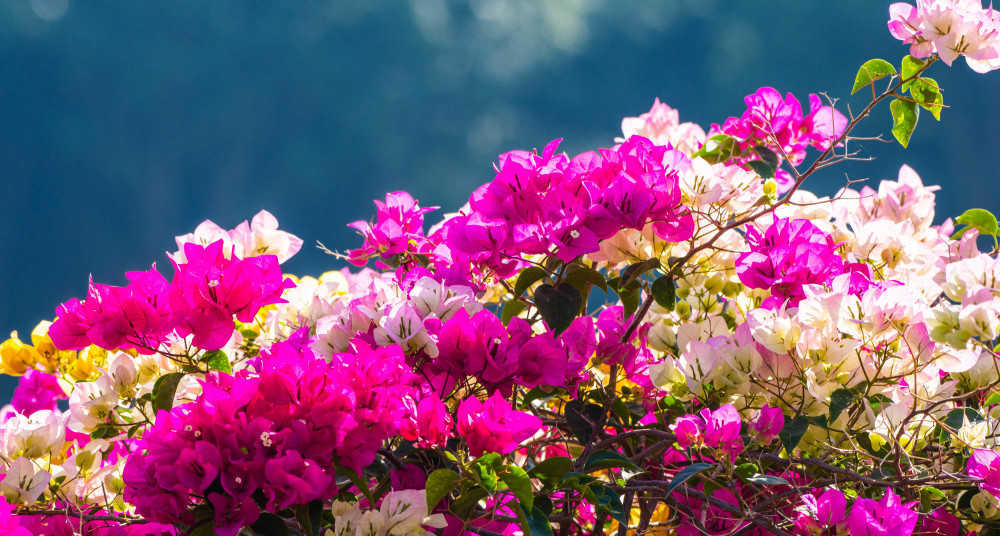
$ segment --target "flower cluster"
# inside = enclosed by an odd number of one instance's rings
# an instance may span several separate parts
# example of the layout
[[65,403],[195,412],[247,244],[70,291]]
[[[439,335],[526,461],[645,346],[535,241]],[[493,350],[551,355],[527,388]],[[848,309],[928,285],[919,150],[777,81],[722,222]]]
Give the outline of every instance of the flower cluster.
[[916,6],[905,3],[895,3],[890,6],[889,32],[896,38],[910,45],[910,54],[917,58],[924,58],[936,54],[949,66],[960,56],[964,56],[968,65],[975,71],[982,73],[1000,68],[1000,14],[990,8],[984,9],[980,0],[917,0]]
[[642,230],[649,224],[660,239],[676,242],[685,240],[692,235],[691,216],[680,204],[679,174],[690,164],[686,154],[633,135],[615,148],[581,154],[572,158],[555,153],[561,140],[552,141],[541,154],[517,151],[501,155],[496,178],[475,191],[470,199],[468,211],[446,221],[443,228],[444,242],[450,249],[469,255],[473,263],[491,270],[501,277],[508,277],[521,267],[523,256],[550,254],[565,262],[600,249],[600,241],[610,238],[623,228]]
[[92,344],[105,349],[134,349],[143,353],[153,353],[173,337],[193,336],[192,344],[202,349],[211,350],[222,348],[232,337],[235,324],[233,316],[242,322],[251,322],[261,306],[281,302],[281,291],[295,285],[290,280],[282,279],[276,256],[266,255],[241,259],[232,254],[227,258],[222,239],[205,246],[189,243],[183,244],[185,263],[174,261],[175,275],[170,283],[154,268],[145,272],[131,272],[127,275],[130,283],[124,287],[91,283],[87,298],[82,302],[75,298],[57,308],[58,320],[49,328],[49,335],[58,348],[69,350],[79,350]]
[[276,512],[335,494],[337,465],[358,471],[372,462],[382,441],[397,432],[402,416],[402,400],[411,389],[412,377],[398,351],[360,347],[354,352],[336,355],[331,363],[310,353],[300,333],[295,339],[273,345],[248,369],[235,377],[215,372],[204,381],[202,393],[195,401],[158,414],[157,421],[138,446],[143,455],[130,457],[124,473],[125,497],[144,517],[169,524],[185,518],[191,504],[205,504],[213,511],[216,534],[232,536],[257,520],[262,510]]

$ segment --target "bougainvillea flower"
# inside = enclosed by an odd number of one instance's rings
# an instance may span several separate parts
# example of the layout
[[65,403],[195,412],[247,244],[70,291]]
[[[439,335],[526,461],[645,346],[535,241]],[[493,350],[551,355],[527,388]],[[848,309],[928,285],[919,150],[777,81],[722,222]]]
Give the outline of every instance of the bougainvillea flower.
[[458,433],[466,442],[472,455],[479,456],[486,452],[495,452],[501,454],[507,454],[514,451],[522,442],[536,433],[542,425],[541,420],[532,415],[510,409],[510,405],[500,393],[497,392],[484,403],[474,397],[470,397],[463,401],[458,408],[456,425]]

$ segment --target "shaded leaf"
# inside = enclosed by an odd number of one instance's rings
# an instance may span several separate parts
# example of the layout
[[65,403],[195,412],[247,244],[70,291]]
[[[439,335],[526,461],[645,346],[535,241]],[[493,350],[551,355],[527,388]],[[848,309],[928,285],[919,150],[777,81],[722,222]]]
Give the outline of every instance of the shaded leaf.
[[756,474],[746,478],[745,481],[759,485],[789,485],[789,482],[783,478],[772,475]]
[[829,422],[833,423],[845,409],[849,407],[859,398],[860,394],[856,389],[851,389],[841,388],[836,390],[831,394],[829,406]]
[[650,270],[656,269],[661,266],[659,259],[655,258],[651,258],[644,261],[627,266],[622,272],[619,284],[619,288],[629,288],[630,283],[637,280],[642,274]]
[[516,282],[515,282],[512,299],[516,300],[529,288],[535,283],[546,277],[548,274],[543,268],[536,266],[529,266],[521,271]]
[[588,444],[593,438],[596,432],[596,428],[603,414],[604,410],[600,405],[592,404],[583,404],[575,399],[566,404],[565,409],[565,415],[568,425],[576,438],[583,444]]
[[790,456],[797,444],[798,445],[809,426],[808,418],[804,416],[800,416],[793,419],[786,420],[782,430],[779,434],[779,438],[786,451]]
[[477,486],[465,491],[452,503],[449,509],[455,516],[462,520],[468,520],[469,516],[479,501],[485,498],[489,493],[481,487]]
[[260,536],[288,536],[289,532],[288,528],[283,519],[277,515],[263,511],[257,521],[250,526],[251,530]]
[[550,329],[557,336],[567,329],[575,318],[580,314],[583,304],[583,297],[581,292],[571,284],[561,283],[555,286],[547,284],[542,284],[535,290],[534,301],[536,307]]
[[606,294],[608,291],[608,285],[604,276],[599,272],[593,269],[584,267],[580,267],[569,272],[563,280],[565,282],[573,285],[582,291],[589,284],[601,288]]
[[509,324],[510,320],[524,310],[527,306],[525,303],[519,300],[514,300],[506,303],[503,307],[501,315],[501,320],[504,326]]
[[530,536],[553,536],[553,531],[547,514],[537,507],[533,507],[530,511],[525,510],[524,514],[527,520],[528,528],[530,532]]
[[179,383],[186,373],[182,372],[174,372],[161,376],[155,383],[152,391],[153,395],[153,410],[156,411],[162,410],[171,411],[176,390]]
[[678,472],[671,481],[666,492],[668,494],[694,476],[699,473],[714,466],[713,464],[705,463],[694,463]]
[[640,470],[634,463],[620,453],[609,450],[602,450],[594,451],[588,458],[583,468],[589,472],[601,469],[616,468],[625,468],[634,471]]
[[[624,507],[618,494],[606,486],[600,483],[594,483],[588,487],[584,494],[592,503],[600,509],[606,511],[617,521],[623,525],[628,524],[628,519],[624,511]],[[589,497],[592,493],[593,497]]]
[[667,274],[656,279],[651,286],[650,292],[657,304],[669,311],[673,310],[676,304],[676,285],[672,274]]
[[761,160],[753,160],[746,163],[759,176],[764,179],[769,179],[775,177],[776,167],[769,164]]

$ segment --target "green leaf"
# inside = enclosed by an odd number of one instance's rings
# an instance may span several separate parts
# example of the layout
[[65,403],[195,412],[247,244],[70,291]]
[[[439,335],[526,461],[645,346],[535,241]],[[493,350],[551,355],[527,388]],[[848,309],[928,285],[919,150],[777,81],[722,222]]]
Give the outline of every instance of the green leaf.
[[943,97],[936,81],[930,78],[923,78],[913,81],[909,88],[910,93],[921,107],[930,111],[936,120],[940,120],[940,114],[943,107]]
[[763,161],[775,169],[779,166],[779,158],[777,153],[763,145],[757,145],[753,150],[761,159]]
[[296,518],[302,528],[303,536],[318,536],[321,529],[322,515],[324,502],[320,498],[307,504],[299,505],[296,509]]
[[993,393],[985,400],[984,406],[992,406],[1000,403],[1000,393]]
[[530,287],[535,283],[549,275],[543,268],[536,266],[529,266],[521,271],[515,284],[512,299],[516,300]]
[[748,482],[760,485],[789,485],[788,481],[780,477],[772,475],[756,474],[745,479]]
[[368,500],[370,504],[375,504],[375,501],[368,484],[367,480],[361,476],[354,470],[338,464],[336,466],[337,472],[347,477],[364,495]]
[[210,369],[220,371],[228,374],[232,374],[232,368],[227,354],[221,350],[214,350],[205,353],[201,359],[202,362],[209,366]]
[[896,74],[896,70],[889,62],[876,58],[865,62],[860,68],[857,74],[851,94],[853,94],[865,87],[882,78]]
[[602,406],[594,404],[583,404],[575,399],[566,404],[564,412],[568,426],[580,443],[586,445],[592,440],[595,435],[598,423],[603,415],[604,410]]
[[179,383],[186,373],[182,372],[175,372],[161,376],[155,383],[152,391],[153,395],[153,410],[156,411],[162,410],[171,411],[176,390]]
[[660,277],[655,280],[651,286],[650,291],[657,304],[669,311],[673,310],[676,304],[676,286],[672,274],[668,274]]
[[628,290],[620,292],[616,291],[623,306],[623,313],[625,318],[630,318],[632,315],[638,308],[641,302],[640,294],[638,290]]
[[737,465],[734,469],[734,473],[739,479],[745,480],[754,475],[759,473],[758,467],[753,463],[744,463]]
[[973,408],[966,407],[953,409],[947,413],[945,417],[942,421],[943,426],[948,434],[952,434],[958,431],[963,425],[967,421],[971,423],[982,420],[982,416]]
[[609,450],[602,449],[594,452],[588,457],[584,467],[585,471],[590,472],[602,469],[615,468],[625,468],[634,471],[640,470],[634,463],[620,453]]
[[559,486],[560,487],[565,487],[574,489],[579,491],[597,480],[597,478],[586,474],[574,472],[569,472],[563,479]]
[[[920,70],[924,66],[924,62],[921,60],[908,55],[903,58],[901,66],[901,77],[904,82],[902,88],[903,90],[907,90],[913,82],[918,79],[913,78]],[[907,80],[912,78],[914,80]]]
[[507,486],[520,503],[525,512],[529,511],[533,508],[534,492],[528,474],[521,468],[515,465],[508,465],[498,474],[500,478]]
[[250,526],[251,530],[259,536],[288,536],[289,532],[288,528],[284,521],[280,516],[270,513],[262,512],[257,521]]
[[857,400],[860,394],[856,389],[851,389],[841,388],[836,390],[831,394],[829,406],[829,422],[832,423],[837,420],[840,414]]
[[547,514],[537,507],[533,507],[530,511],[526,509],[524,513],[526,518],[530,536],[553,536],[553,530],[548,519]]
[[192,513],[194,519],[192,524],[184,534],[191,536],[216,536],[214,529],[214,511],[213,507],[207,504],[202,504],[194,508]]
[[668,495],[675,489],[697,474],[707,469],[714,467],[714,464],[704,463],[695,463],[686,467],[677,473],[671,481],[665,493]]
[[948,497],[945,493],[938,489],[930,486],[926,486],[920,489],[920,501],[922,510],[929,511],[933,509],[935,505],[935,503],[948,501]]
[[779,438],[786,451],[790,456],[794,449],[798,445],[809,426],[808,418],[804,416],[800,416],[793,419],[786,420],[782,430],[779,434]]
[[607,282],[602,274],[594,269],[583,267],[579,267],[567,273],[563,281],[573,285],[582,291],[584,291],[587,285],[592,285],[602,289],[606,294],[608,291],[608,286]]
[[470,468],[473,476],[491,496],[496,492],[498,483],[498,476],[494,468],[491,463],[474,463]]
[[499,468],[502,464],[502,458],[499,453],[489,452],[476,459],[472,462],[475,465],[482,465],[492,467],[494,470]]
[[890,109],[893,119],[892,133],[897,140],[904,148],[907,147],[918,120],[919,116],[919,109],[914,102],[897,98],[890,105]]
[[735,157],[742,156],[743,152],[737,139],[731,136],[723,134],[719,134],[707,140],[702,148],[691,156],[696,157],[700,157],[712,164],[726,162]]
[[775,177],[776,168],[761,160],[753,160],[746,163],[759,176],[764,179],[769,179]]
[[627,266],[622,272],[618,288],[629,288],[630,283],[637,280],[642,274],[650,270],[656,269],[662,266],[658,258],[652,258]]
[[974,208],[966,211],[954,221],[958,224],[965,225],[976,228],[981,235],[991,235],[995,236],[1000,235],[1000,228],[998,228],[998,220],[989,210]]
[[535,305],[544,320],[554,335],[558,335],[567,329],[575,318],[580,314],[583,304],[583,296],[579,289],[568,283],[561,283],[555,286],[544,284],[540,285],[535,291],[534,299]]
[[457,517],[463,521],[468,520],[469,516],[479,501],[485,498],[489,493],[481,487],[477,486],[466,491],[452,503],[449,510]]
[[428,476],[425,488],[428,511],[433,511],[439,502],[453,491],[457,485],[460,479],[460,475],[456,472],[450,469],[442,468],[434,471]]
[[519,300],[514,300],[506,303],[503,307],[501,315],[501,320],[504,326],[509,324],[510,320],[524,310],[527,306],[525,303]]
[[628,525],[628,518],[625,512],[624,507],[618,494],[603,484],[595,483],[587,488],[593,493],[596,498],[596,505],[599,509],[607,511],[616,521],[623,525]]
[[556,488],[562,480],[573,468],[573,460],[567,457],[552,457],[544,460],[535,465],[527,474],[532,478],[538,478],[547,488]]

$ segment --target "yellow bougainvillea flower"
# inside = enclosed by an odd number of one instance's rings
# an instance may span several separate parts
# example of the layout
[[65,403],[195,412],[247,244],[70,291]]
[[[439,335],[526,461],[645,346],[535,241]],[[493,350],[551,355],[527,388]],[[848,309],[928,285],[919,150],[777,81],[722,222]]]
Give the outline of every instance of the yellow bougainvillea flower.
[[32,346],[25,344],[19,339],[16,331],[13,331],[10,338],[0,344],[0,373],[16,376],[21,376],[30,368],[34,368],[34,364],[39,361],[40,357],[38,353]]
[[77,352],[73,351],[66,351],[57,349],[48,335],[48,331],[53,322],[41,321],[34,329],[31,334],[31,338],[34,348],[39,355],[39,359],[38,363],[44,367],[44,370],[52,374],[56,373],[61,368],[59,364],[75,360]]
[[107,359],[107,351],[92,344],[78,353],[72,352],[73,355],[67,359],[60,362],[60,367],[63,373],[77,381],[86,381],[95,377],[98,372],[97,368],[105,366]]

